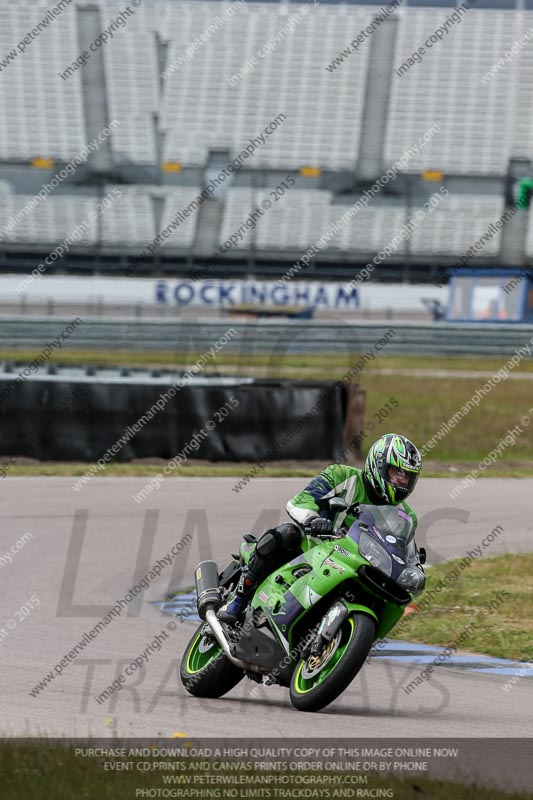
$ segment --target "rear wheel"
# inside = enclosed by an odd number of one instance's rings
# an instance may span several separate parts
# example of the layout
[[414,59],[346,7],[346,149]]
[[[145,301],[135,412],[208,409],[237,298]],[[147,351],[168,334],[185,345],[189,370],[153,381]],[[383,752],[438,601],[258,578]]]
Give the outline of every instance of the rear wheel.
[[348,686],[364,664],[375,637],[375,623],[368,615],[354,612],[345,619],[333,639],[325,645],[319,656],[310,656],[299,661],[292,676],[290,688],[290,698],[293,706],[302,711],[317,711],[335,700]]
[[180,677],[183,684],[189,693],[197,697],[214,698],[221,697],[232,689],[244,676],[244,672],[229,661],[215,637],[209,631],[209,626],[203,623],[198,629],[191,640],[183,656],[180,667]]

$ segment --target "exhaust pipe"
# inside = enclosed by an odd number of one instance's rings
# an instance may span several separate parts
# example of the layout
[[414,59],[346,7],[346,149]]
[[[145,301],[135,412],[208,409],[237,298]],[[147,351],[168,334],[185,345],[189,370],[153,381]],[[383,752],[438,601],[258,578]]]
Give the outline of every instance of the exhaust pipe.
[[234,657],[230,651],[230,646],[221,624],[216,616],[216,612],[222,604],[219,587],[218,567],[215,561],[202,561],[195,569],[195,579],[197,599],[197,607],[200,618],[208,623],[215,637],[222,648],[227,659],[237,666],[246,669],[247,665],[242,661]]
[[213,634],[222,648],[226,658],[237,667],[254,672],[263,672],[256,665],[245,662],[232,655],[229,642],[222,626],[216,615],[216,611],[222,604],[219,587],[218,568],[214,561],[202,561],[195,570],[195,578],[197,598],[197,607],[200,618],[207,622]]
[[220,622],[216,616],[215,611],[211,608],[209,608],[206,613],[206,620],[210,627],[215,637],[222,648],[227,659],[236,666],[250,671],[251,667],[247,663],[233,656],[230,650],[230,646]]
[[198,564],[195,571],[195,580],[197,599],[197,608],[199,616],[202,620],[206,620],[206,611],[210,608],[214,608],[215,612],[222,604],[222,600],[220,594],[219,587],[218,568],[216,562],[212,561],[203,561]]
[[262,675],[269,674],[270,669],[266,670],[259,667],[258,665],[246,662],[233,656],[230,650],[230,645],[226,637],[224,630],[213,609],[206,610],[206,620],[218,642],[221,646],[227,659],[237,666],[249,672],[255,672]]

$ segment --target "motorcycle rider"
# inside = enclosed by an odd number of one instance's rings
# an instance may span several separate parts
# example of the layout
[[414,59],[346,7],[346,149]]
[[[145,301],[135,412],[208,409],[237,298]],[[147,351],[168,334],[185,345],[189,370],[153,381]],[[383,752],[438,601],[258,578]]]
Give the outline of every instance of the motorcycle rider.
[[[303,526],[310,526],[312,535],[326,535],[343,522],[349,527],[355,518],[342,512],[336,513],[326,509],[319,510],[319,504],[335,496],[343,498],[348,505],[355,503],[378,505],[400,505],[411,516],[415,530],[417,525],[417,516],[405,501],[414,489],[421,471],[421,456],[415,445],[403,435],[391,433],[379,438],[369,449],[363,469],[341,464],[332,464],[311,480],[304,490],[289,500],[286,507],[288,514],[296,524],[286,523],[265,532],[258,541],[248,563],[243,569],[236,591],[216,615],[222,622],[233,625],[241,620],[257,587],[270,573],[279,568],[299,554],[303,538]],[[312,546],[320,541],[314,540]]]

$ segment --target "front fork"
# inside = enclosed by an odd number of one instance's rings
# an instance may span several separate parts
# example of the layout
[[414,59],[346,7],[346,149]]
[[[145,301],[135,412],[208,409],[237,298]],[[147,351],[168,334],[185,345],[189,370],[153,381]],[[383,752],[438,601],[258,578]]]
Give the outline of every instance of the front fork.
[[374,611],[363,605],[350,602],[344,599],[335,602],[324,616],[320,624],[315,637],[311,644],[308,654],[311,656],[319,656],[325,645],[333,639],[344,621],[350,613],[355,612],[365,613],[373,618],[377,625],[378,619]]

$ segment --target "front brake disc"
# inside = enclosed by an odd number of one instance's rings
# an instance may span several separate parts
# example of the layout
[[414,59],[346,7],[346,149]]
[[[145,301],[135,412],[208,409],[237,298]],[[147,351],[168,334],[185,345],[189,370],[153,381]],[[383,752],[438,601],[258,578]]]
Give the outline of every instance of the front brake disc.
[[302,669],[302,676],[305,680],[311,678],[318,674],[330,660],[338,648],[341,638],[341,630],[339,629],[333,639],[325,645],[319,656],[311,655],[305,663]]

